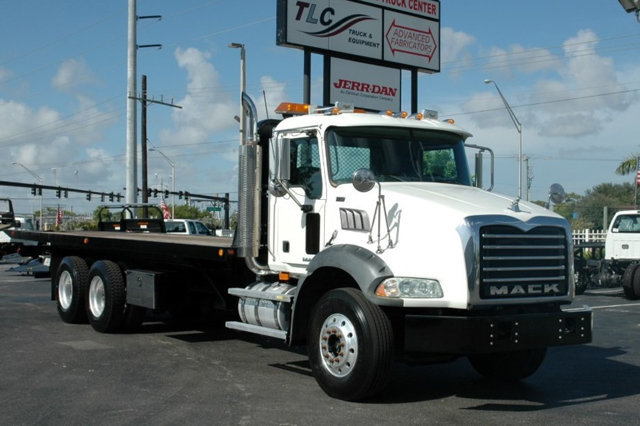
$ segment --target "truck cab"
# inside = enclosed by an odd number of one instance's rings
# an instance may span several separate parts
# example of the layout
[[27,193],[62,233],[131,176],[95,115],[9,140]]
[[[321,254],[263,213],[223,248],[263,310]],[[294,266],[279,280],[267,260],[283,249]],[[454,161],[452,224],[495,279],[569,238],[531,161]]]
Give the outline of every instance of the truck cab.
[[[314,376],[325,392],[341,399],[358,399],[376,392],[390,370],[390,359],[448,360],[465,354],[480,373],[488,377],[512,380],[530,376],[543,361],[547,346],[584,343],[591,340],[590,310],[563,311],[560,306],[571,303],[574,293],[571,232],[567,221],[549,210],[513,197],[495,194],[473,186],[466,158],[468,132],[452,124],[418,114],[366,113],[338,106],[317,109],[304,105],[280,105],[284,120],[248,126],[247,138],[240,151],[239,217],[236,243],[239,255],[256,275],[256,281],[245,288],[231,288],[228,293],[238,297],[240,320],[226,323],[229,328],[281,338],[293,345],[306,343]],[[248,117],[255,117],[255,107],[247,96],[244,102]]]
[[611,222],[605,240],[605,255],[607,259],[614,260],[618,260],[637,261],[640,257],[640,211],[636,210],[624,210],[616,213]]
[[[346,261],[345,270],[357,275],[357,251],[366,250],[385,264],[385,271],[370,282],[357,283],[378,304],[466,309],[471,306],[494,305],[498,299],[507,304],[520,303],[523,295],[530,300],[551,300],[568,302],[572,296],[571,264],[565,252],[570,234],[566,221],[548,210],[515,198],[494,194],[472,186],[467,160],[465,142],[470,134],[450,123],[418,115],[404,117],[333,110],[329,113],[297,115],[282,121],[273,131],[269,151],[277,155],[270,161],[268,216],[271,221],[268,225],[269,268],[289,273],[293,278],[307,278],[310,271]],[[527,260],[517,255],[516,237],[529,239],[530,246]],[[512,247],[499,249],[491,247],[493,240]],[[404,291],[412,297],[380,296]],[[482,266],[486,279],[479,282],[476,275]],[[535,258],[555,256],[554,260],[530,262]],[[526,282],[518,277],[528,275]]]

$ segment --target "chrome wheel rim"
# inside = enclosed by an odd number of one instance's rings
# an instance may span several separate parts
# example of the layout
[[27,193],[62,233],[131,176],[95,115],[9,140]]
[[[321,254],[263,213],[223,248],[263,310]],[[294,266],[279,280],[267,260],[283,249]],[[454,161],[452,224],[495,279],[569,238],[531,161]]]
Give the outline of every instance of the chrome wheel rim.
[[322,326],[319,338],[319,345],[321,358],[323,367],[332,375],[336,377],[345,377],[352,371],[356,364],[358,353],[358,340],[355,328],[353,324],[345,315],[339,314],[331,314],[324,322]]
[[71,305],[73,297],[73,280],[71,275],[68,271],[64,270],[60,275],[58,285],[58,299],[60,306],[64,311],[68,310]]
[[89,307],[92,314],[94,318],[99,318],[103,314],[105,307],[105,288],[104,283],[101,277],[95,276],[91,281],[89,291]]

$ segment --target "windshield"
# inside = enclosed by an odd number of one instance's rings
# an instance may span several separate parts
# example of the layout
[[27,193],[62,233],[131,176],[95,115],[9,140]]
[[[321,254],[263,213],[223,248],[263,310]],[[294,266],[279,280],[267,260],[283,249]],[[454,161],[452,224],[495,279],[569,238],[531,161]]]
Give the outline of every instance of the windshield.
[[431,130],[385,127],[352,127],[350,128],[329,128],[326,136],[329,153],[330,177],[334,184],[351,183],[353,173],[360,168],[371,169],[379,182],[440,182],[471,185],[462,137],[455,134]]

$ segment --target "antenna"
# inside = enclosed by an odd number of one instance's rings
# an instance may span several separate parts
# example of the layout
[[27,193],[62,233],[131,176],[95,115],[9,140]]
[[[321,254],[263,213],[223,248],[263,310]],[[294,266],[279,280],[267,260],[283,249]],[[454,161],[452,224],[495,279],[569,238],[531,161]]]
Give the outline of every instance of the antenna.
[[269,112],[267,103],[266,94],[265,90],[263,90],[263,97],[265,106],[265,110],[267,119],[269,119]]

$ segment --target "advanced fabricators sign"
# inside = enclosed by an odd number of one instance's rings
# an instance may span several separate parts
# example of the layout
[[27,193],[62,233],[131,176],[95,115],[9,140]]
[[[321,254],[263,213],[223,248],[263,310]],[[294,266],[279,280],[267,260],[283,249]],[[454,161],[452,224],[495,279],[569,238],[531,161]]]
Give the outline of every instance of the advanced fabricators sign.
[[416,69],[427,72],[440,72],[440,5],[438,1],[428,0],[363,0],[359,1],[339,0],[278,0],[277,41],[279,45],[301,48],[308,48],[319,53],[332,54],[354,60],[364,60],[386,66],[401,68]]

